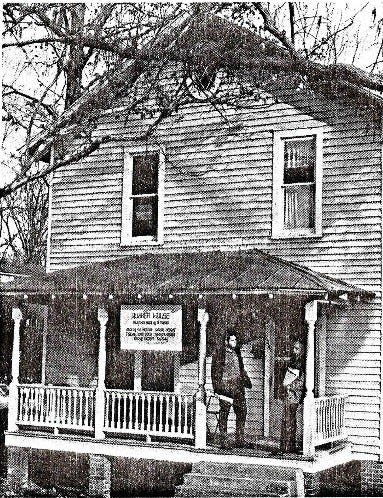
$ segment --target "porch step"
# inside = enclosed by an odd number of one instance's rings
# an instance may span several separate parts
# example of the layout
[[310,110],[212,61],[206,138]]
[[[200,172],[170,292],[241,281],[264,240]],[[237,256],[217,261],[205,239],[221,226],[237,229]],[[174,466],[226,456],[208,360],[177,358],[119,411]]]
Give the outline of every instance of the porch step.
[[300,469],[293,469],[263,465],[203,462],[194,463],[191,472],[185,475],[183,484],[177,487],[175,497],[199,497],[218,496],[226,497],[274,496],[278,497],[285,496],[304,496],[304,483],[303,474]]

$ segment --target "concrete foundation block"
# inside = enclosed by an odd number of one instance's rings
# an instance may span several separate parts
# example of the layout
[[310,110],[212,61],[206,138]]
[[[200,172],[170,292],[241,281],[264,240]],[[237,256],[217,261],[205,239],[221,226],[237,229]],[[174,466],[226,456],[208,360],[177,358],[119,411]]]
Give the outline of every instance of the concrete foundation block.
[[373,461],[361,461],[361,496],[383,496],[383,462]]
[[319,473],[305,473],[304,476],[304,490],[305,496],[318,496],[320,492],[320,478]]
[[111,490],[111,462],[105,456],[101,455],[94,455],[90,454],[89,457],[89,496],[93,497],[102,498],[110,498]]
[[10,492],[17,494],[28,487],[29,475],[28,453],[28,449],[15,447],[8,447],[7,452],[7,487]]

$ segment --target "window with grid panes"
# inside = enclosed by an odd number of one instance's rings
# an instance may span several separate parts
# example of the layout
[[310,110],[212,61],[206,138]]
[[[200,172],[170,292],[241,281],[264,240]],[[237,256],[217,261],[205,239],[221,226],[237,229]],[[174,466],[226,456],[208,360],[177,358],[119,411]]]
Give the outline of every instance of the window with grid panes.
[[273,197],[273,219],[272,236],[277,237],[317,236],[321,234],[321,166],[322,136],[318,131],[295,136],[293,130],[285,133],[280,132],[276,133],[274,138]]
[[121,243],[126,244],[149,243],[153,242],[157,243],[161,242],[162,234],[162,223],[161,190],[163,174],[163,154],[150,152],[144,153],[126,153],[124,161],[123,195],[122,216],[122,226]]
[[159,162],[158,154],[150,154],[152,155],[136,156],[133,157],[132,190],[131,199],[132,197],[132,237],[151,237],[156,238],[158,225],[158,168]]
[[314,136],[297,139],[286,139],[284,142],[284,160],[283,183],[283,200],[284,206],[283,225],[284,229],[314,229],[315,199],[315,170],[316,148],[316,138]]

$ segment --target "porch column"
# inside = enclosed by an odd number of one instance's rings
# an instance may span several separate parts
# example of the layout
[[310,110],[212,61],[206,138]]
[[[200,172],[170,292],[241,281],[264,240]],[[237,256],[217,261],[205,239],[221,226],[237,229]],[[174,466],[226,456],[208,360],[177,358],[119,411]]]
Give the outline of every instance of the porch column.
[[95,439],[101,439],[105,438],[105,434],[103,430],[104,426],[104,413],[105,379],[106,357],[106,326],[108,319],[108,312],[103,308],[98,308],[98,320],[100,324],[99,354],[98,357],[98,381],[95,396]]
[[322,309],[318,315],[318,319],[316,325],[316,365],[317,369],[316,374],[316,388],[317,396],[321,397],[326,395],[326,351],[327,347],[326,343],[327,339],[327,318],[325,310]]
[[275,322],[270,318],[267,322],[265,327],[264,350],[265,350],[264,357],[264,374],[263,393],[264,397],[263,410],[263,435],[267,438],[270,434],[270,403],[272,398],[273,388],[273,372],[274,360],[275,338]]
[[18,427],[16,423],[18,416],[18,384],[19,378],[20,356],[20,326],[22,318],[22,313],[20,308],[12,308],[12,319],[14,322],[14,331],[12,355],[12,379],[9,388],[8,422],[8,430],[13,432],[18,431]]
[[207,311],[203,308],[198,308],[198,321],[200,325],[199,357],[198,366],[198,389],[196,397],[195,432],[195,448],[206,448],[207,424],[206,398],[205,393],[206,371],[206,330],[209,317]]
[[306,364],[306,370],[305,374],[306,380],[306,392],[304,400],[303,413],[303,454],[306,456],[313,456],[315,450],[313,438],[315,427],[315,403],[314,396],[315,374],[315,326],[318,315],[318,305],[317,301],[311,301],[305,305],[305,320],[307,324]]

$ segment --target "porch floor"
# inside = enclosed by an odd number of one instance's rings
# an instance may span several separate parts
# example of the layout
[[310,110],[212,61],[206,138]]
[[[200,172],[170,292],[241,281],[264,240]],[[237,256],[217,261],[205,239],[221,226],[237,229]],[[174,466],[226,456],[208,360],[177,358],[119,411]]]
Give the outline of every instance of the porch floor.
[[303,472],[314,473],[349,462],[353,460],[351,444],[340,444],[332,448],[318,450],[312,458],[297,454],[277,454],[273,451],[264,447],[262,443],[254,444],[248,443],[245,448],[238,448],[222,449],[216,445],[209,444],[206,449],[199,449],[190,444],[184,442],[166,441],[148,441],[127,438],[123,439],[109,436],[102,440],[86,435],[61,434],[57,435],[41,431],[25,431],[21,430],[17,432],[5,432],[5,445],[9,446],[88,454],[97,454],[117,457],[192,463],[204,461],[222,463],[226,462],[294,468],[300,468]]

